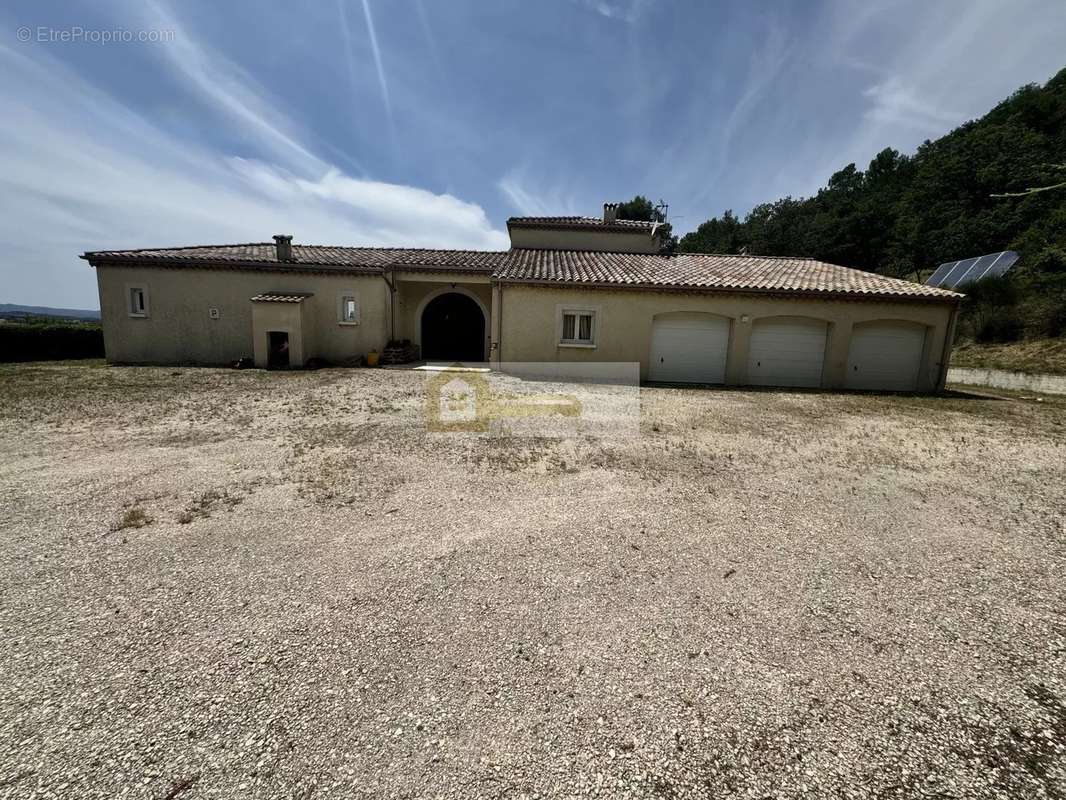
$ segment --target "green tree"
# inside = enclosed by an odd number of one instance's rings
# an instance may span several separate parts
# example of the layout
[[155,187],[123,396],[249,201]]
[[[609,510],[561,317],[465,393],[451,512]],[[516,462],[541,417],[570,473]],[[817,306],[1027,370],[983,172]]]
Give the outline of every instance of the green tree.
[[739,253],[746,248],[748,242],[743,224],[731,210],[726,210],[721,218],[714,218],[703,223],[694,231],[682,237],[679,246],[680,251],[731,254]]
[[660,238],[662,252],[673,252],[677,245],[677,239],[673,234],[671,225],[667,222],[664,214],[647,198],[641,195],[636,195],[632,200],[619,204],[617,212],[617,219],[659,223],[658,231]]
[[618,205],[617,215],[619,219],[650,222],[665,222],[663,216],[649,199],[641,195],[636,195],[633,199]]

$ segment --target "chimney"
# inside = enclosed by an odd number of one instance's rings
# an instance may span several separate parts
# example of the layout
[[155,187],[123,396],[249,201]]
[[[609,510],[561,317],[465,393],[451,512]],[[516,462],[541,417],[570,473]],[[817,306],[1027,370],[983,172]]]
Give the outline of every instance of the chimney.
[[274,235],[273,238],[276,244],[276,257],[278,262],[291,262],[295,260],[292,253],[292,235]]
[[604,203],[603,208],[603,222],[606,224],[611,224],[615,222],[617,217],[618,207],[618,203]]

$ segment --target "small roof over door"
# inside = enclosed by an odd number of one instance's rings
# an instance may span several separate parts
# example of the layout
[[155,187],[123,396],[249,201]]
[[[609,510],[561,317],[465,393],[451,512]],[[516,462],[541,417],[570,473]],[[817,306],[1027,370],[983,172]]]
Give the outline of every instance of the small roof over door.
[[255,295],[249,299],[254,302],[300,303],[307,298],[313,296],[313,293],[290,293],[269,292]]

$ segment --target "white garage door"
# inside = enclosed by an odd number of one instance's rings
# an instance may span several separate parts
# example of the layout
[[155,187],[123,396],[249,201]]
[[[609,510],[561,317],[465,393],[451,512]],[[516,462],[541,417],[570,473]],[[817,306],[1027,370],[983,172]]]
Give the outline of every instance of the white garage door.
[[680,312],[660,315],[654,317],[648,378],[653,381],[705,383],[724,383],[729,337],[730,319],[710,314]]
[[918,323],[883,321],[854,325],[849,348],[849,355],[845,384],[845,388],[900,391],[915,391],[918,387],[918,377],[924,346],[925,328]]
[[821,383],[827,331],[827,322],[812,319],[780,317],[760,320],[753,323],[751,337],[748,367],[748,383],[755,385],[809,387],[819,387]]

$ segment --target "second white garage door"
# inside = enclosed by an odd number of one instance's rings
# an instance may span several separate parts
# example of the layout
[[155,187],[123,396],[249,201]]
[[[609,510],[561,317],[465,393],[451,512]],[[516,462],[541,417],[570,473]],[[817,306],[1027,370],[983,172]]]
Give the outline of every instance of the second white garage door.
[[882,321],[855,325],[852,332],[845,383],[845,388],[894,391],[915,391],[918,387],[918,376],[924,348],[925,328],[919,324],[900,321]]
[[680,312],[657,315],[653,323],[648,379],[652,381],[704,383],[724,383],[730,326],[730,319],[710,314]]
[[748,366],[748,383],[754,385],[808,387],[819,387],[821,384],[827,332],[827,322],[805,318],[779,317],[759,320],[752,325]]

